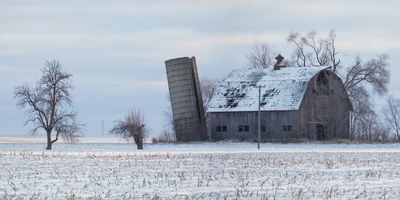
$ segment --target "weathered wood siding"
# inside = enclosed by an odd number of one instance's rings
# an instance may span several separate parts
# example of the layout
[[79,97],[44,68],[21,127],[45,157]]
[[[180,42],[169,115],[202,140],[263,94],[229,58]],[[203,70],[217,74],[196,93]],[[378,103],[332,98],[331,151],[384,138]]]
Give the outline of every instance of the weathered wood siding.
[[[249,140],[257,138],[257,111],[252,112],[226,112],[210,113],[211,120],[211,138],[216,140],[223,139],[228,139]],[[260,124],[261,128],[261,137],[264,141],[301,138],[300,132],[298,131],[300,126],[297,119],[299,116],[297,111],[276,111],[274,112],[261,112]],[[248,131],[245,130],[245,126],[249,127]],[[225,132],[222,127],[226,126]]]
[[[352,109],[351,103],[340,78],[329,70],[324,70],[310,80],[301,105],[299,110],[300,116],[301,132],[306,137],[312,139],[326,139],[349,138],[349,116]],[[317,127],[322,125],[325,129],[325,136],[322,138],[318,138],[318,132]],[[321,81],[321,79],[325,79],[325,81]]]

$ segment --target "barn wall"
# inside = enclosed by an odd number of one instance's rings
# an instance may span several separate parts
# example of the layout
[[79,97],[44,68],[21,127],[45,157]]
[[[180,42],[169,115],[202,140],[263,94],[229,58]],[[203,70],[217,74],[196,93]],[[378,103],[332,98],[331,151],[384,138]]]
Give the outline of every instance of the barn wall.
[[[342,138],[349,138],[349,115],[352,108],[351,104],[340,78],[330,71],[326,70],[321,72],[311,79],[305,93],[299,112],[300,116],[299,120],[301,125],[300,130],[302,135],[311,139],[318,139],[320,140]],[[324,76],[327,80],[327,84],[322,83],[320,76]],[[324,129],[323,137],[321,137],[322,126]]]
[[[257,139],[257,111],[252,112],[220,112],[210,113],[211,120],[211,138],[215,140],[224,139],[253,140]],[[263,141],[278,141],[296,139],[302,138],[301,132],[298,131],[300,126],[297,119],[299,115],[299,111],[272,111],[270,112],[261,112],[261,137]],[[248,131],[244,131],[245,126],[249,127]],[[239,126],[243,129],[241,131]]]

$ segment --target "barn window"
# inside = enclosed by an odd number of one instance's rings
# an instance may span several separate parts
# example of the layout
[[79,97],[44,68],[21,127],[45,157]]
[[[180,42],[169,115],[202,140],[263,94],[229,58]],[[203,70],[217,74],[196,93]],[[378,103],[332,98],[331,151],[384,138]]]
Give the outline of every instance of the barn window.
[[217,132],[227,132],[227,126],[217,126],[216,129]]
[[291,131],[292,129],[292,125],[283,125],[283,131]]
[[266,126],[261,126],[261,130],[262,132],[266,132]]
[[238,126],[238,131],[241,132],[249,132],[249,126],[247,125],[240,125],[242,126]]
[[330,93],[329,82],[327,76],[325,72],[321,72],[317,78],[317,94],[320,95],[329,95]]

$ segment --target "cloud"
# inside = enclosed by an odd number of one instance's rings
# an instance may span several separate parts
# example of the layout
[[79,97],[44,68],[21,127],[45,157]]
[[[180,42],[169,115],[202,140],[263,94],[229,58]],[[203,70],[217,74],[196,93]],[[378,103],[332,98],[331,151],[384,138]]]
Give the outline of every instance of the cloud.
[[379,30],[373,31],[362,31],[355,30],[351,31],[343,31],[337,33],[337,46],[343,51],[355,52],[362,53],[369,53],[373,52],[378,53],[385,52],[389,52],[400,49],[400,38],[396,35],[392,33],[383,32]]
[[264,41],[271,44],[279,44],[285,41],[286,33],[263,32],[265,33],[236,33],[224,34],[208,35],[197,37],[179,44],[174,48],[181,49],[191,49],[189,48],[197,49],[201,49],[204,51],[209,51],[217,47],[225,47],[233,45],[248,45],[253,43],[256,41]]
[[76,81],[80,85],[84,85],[85,87],[100,91],[107,91],[111,93],[124,93],[125,91],[129,91],[133,93],[140,93],[148,91],[159,91],[167,87],[167,80],[148,80],[126,79],[120,80],[112,79],[108,79],[108,80],[96,78],[84,78]]
[[[162,1],[88,0],[53,1],[49,0],[2,0],[0,4],[0,18],[2,31],[0,33],[0,91],[10,93],[15,85],[19,85],[25,82],[34,82],[40,75],[40,70],[45,60],[52,59],[60,59],[67,71],[73,74],[77,109],[84,120],[98,119],[125,114],[124,109],[139,105],[149,117],[150,125],[156,130],[162,127],[162,111],[168,104],[165,100],[165,95],[168,91],[164,66],[164,61],[169,58],[195,55],[198,59],[199,71],[201,75],[216,78],[224,77],[229,71],[246,65],[246,54],[252,44],[256,41],[269,43],[276,51],[290,54],[292,48],[286,42],[286,36],[291,31],[306,32],[315,29],[323,35],[332,28],[337,31],[337,45],[340,50],[352,56],[358,54],[371,56],[384,51],[391,55],[393,65],[397,66],[400,62],[396,56],[400,47],[398,20],[400,16],[398,11],[399,3],[391,0],[383,1],[362,0],[348,1],[331,1],[247,0]],[[15,107],[13,102],[2,95],[0,99],[8,109],[0,116],[7,116]],[[88,132],[94,132],[96,125],[89,125]]]

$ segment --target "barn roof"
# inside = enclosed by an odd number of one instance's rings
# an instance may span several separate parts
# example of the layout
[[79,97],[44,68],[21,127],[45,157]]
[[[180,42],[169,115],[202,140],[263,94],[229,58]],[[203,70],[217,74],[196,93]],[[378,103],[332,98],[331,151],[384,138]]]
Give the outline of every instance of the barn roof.
[[327,69],[329,67],[289,67],[287,68],[282,68],[279,70],[273,70],[272,68],[262,69],[246,69],[236,70],[232,72],[223,80],[216,87],[208,108],[208,112],[226,112],[249,111],[254,111],[258,110],[258,86],[262,86],[261,91],[261,97],[260,110],[265,111],[298,110],[303,98],[310,79],[323,70]]

